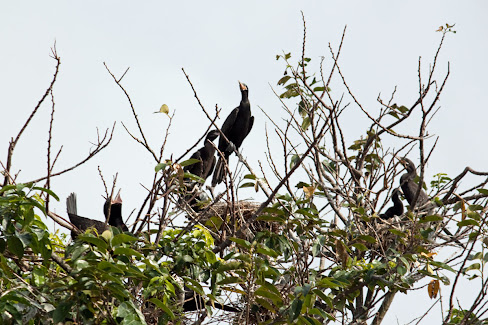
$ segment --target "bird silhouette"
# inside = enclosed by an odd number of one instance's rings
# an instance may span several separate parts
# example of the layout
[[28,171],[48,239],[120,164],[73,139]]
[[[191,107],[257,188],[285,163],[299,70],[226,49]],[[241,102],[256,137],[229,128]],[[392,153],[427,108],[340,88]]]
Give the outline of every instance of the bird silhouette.
[[254,122],[254,118],[251,114],[250,104],[248,96],[248,86],[240,82],[239,83],[242,98],[239,106],[237,107],[228,115],[221,128],[222,133],[230,142],[230,143],[221,135],[220,135],[218,148],[224,157],[219,157],[218,161],[216,165],[212,180],[212,187],[214,187],[222,182],[226,171],[225,165],[228,165],[229,161],[229,157],[235,149],[239,149],[242,143],[249,133],[252,128]]
[[400,159],[400,161],[405,168],[407,172],[401,176],[400,181],[400,185],[405,198],[409,204],[412,211],[416,208],[422,208],[422,210],[426,211],[428,215],[432,214],[435,205],[432,203],[426,204],[429,202],[429,198],[425,191],[421,187],[416,202],[413,202],[419,188],[419,184],[415,180],[418,176],[416,170],[415,164],[408,158],[405,157]]
[[204,180],[208,178],[212,173],[214,169],[216,163],[215,152],[216,150],[212,143],[219,135],[219,130],[211,130],[207,135],[205,139],[204,146],[192,154],[191,159],[196,159],[200,161],[198,162],[184,167],[184,171],[191,173],[204,179]]
[[393,206],[388,208],[385,213],[381,214],[380,215],[379,217],[384,220],[386,220],[394,217],[395,216],[401,216],[403,213],[404,209],[403,204],[400,199],[399,196],[399,192],[400,192],[399,188],[395,188],[392,193],[391,199],[394,205]]
[[[77,198],[76,193],[71,193],[66,200],[67,210],[68,215],[71,223],[77,227],[81,232],[85,232],[88,228],[95,228],[99,234],[108,229],[104,222],[97,220],[91,219],[84,217],[78,215],[77,208]],[[120,228],[124,231],[128,230],[126,226],[123,222],[121,213],[122,201],[120,197],[120,190],[116,197],[114,201],[110,201],[110,198],[105,202],[104,207],[104,214],[108,215],[108,210],[109,202],[112,202],[110,209],[110,214],[109,225],[116,226]],[[71,233],[72,238],[75,239],[78,234],[76,231],[72,230]]]

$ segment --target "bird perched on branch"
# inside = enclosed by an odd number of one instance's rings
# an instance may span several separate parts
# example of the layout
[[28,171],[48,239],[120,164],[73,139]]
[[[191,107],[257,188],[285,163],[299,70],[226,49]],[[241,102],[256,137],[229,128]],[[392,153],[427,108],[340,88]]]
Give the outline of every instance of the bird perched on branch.
[[405,198],[409,204],[412,211],[413,211],[415,207],[422,208],[422,210],[427,211],[428,215],[432,214],[435,205],[432,203],[426,204],[429,202],[429,198],[425,191],[420,187],[420,191],[417,198],[416,202],[413,202],[417,193],[419,186],[415,179],[418,177],[414,163],[409,159],[404,157],[399,160],[405,168],[407,172],[401,176],[400,181],[400,185]]
[[248,87],[239,81],[239,85],[242,97],[240,105],[233,110],[228,116],[221,127],[222,134],[220,135],[218,148],[224,157],[219,157],[212,180],[212,187],[222,182],[225,174],[227,164],[228,167],[229,157],[235,149],[239,149],[244,139],[246,138],[253,126],[254,118],[251,114],[250,103],[248,97]]
[[[83,232],[90,228],[95,228],[99,234],[108,229],[104,222],[97,220],[86,218],[78,215],[77,208],[77,199],[75,193],[71,193],[66,200],[67,210],[68,215],[71,223]],[[122,205],[122,201],[120,197],[120,190],[115,199],[111,201],[109,197],[104,205],[104,213],[107,218],[109,203],[111,202],[109,221],[109,225],[118,227],[124,231],[128,230],[126,226],[123,222],[121,212]],[[74,240],[77,236],[77,232],[72,230],[71,235]]]
[[206,135],[204,146],[193,153],[190,159],[196,159],[200,161],[198,162],[184,167],[184,171],[195,175],[204,179],[204,180],[208,178],[212,173],[214,169],[216,161],[215,154],[216,149],[211,143],[218,137],[220,132],[217,130],[212,130]]
[[384,214],[380,214],[380,218],[384,220],[386,220],[394,217],[395,216],[401,216],[403,213],[404,209],[403,204],[400,199],[399,196],[399,192],[400,192],[399,188],[395,188],[392,193],[391,199],[394,205],[393,206],[388,208]]

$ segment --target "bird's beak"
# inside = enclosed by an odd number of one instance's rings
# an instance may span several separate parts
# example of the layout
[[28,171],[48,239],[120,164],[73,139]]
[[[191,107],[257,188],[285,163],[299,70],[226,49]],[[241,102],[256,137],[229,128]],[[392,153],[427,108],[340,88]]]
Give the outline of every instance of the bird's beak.
[[122,204],[122,200],[120,194],[121,189],[119,189],[119,190],[115,198],[115,199],[112,200],[112,204]]
[[246,85],[243,83],[239,81],[238,81],[240,88],[241,91],[247,90],[248,89]]

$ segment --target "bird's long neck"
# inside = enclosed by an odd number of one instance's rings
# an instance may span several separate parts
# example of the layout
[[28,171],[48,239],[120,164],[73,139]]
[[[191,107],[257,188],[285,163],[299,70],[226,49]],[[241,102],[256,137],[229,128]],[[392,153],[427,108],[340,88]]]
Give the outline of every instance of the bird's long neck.
[[399,207],[403,208],[403,205],[399,197],[398,192],[395,192],[392,197],[392,200],[394,204],[395,209],[396,208],[401,208]]
[[250,105],[248,97],[248,92],[247,90],[242,92],[242,98],[240,104],[240,105],[242,108],[246,108],[250,109]]

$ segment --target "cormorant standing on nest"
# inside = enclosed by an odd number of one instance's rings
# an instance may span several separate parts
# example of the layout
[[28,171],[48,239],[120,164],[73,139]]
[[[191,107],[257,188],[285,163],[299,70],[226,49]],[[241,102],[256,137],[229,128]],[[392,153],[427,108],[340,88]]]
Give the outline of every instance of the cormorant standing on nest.
[[219,135],[219,130],[212,130],[206,135],[204,146],[195,152],[189,159],[196,159],[201,161],[184,167],[184,171],[191,173],[204,179],[208,178],[212,173],[214,169],[216,161],[215,154],[216,148],[211,144]]
[[388,208],[384,214],[380,214],[380,218],[384,220],[386,220],[394,217],[395,216],[400,216],[403,214],[404,208],[402,203],[399,197],[399,188],[395,188],[392,193],[392,194],[391,198],[394,205],[393,206]]
[[[75,193],[71,193],[66,200],[67,210],[68,215],[71,223],[77,227],[80,231],[84,232],[90,228],[95,228],[99,234],[108,229],[104,222],[79,216],[77,213],[77,202]],[[124,231],[128,230],[125,224],[123,223],[121,213],[121,206],[122,202],[120,196],[120,190],[119,193],[114,201],[112,201],[112,205],[110,210],[110,214],[109,225],[116,226],[120,228]],[[108,213],[108,202],[105,202],[104,207],[104,213]],[[71,235],[74,240],[77,236],[77,232],[72,230]]]
[[[184,312],[196,311],[205,308],[205,302],[201,296],[192,290],[185,286],[183,309]],[[217,308],[225,311],[234,312],[240,312],[241,310],[237,308],[231,306],[219,304],[217,301],[212,304]],[[206,305],[212,306],[211,302],[207,302]]]
[[[415,207],[423,207],[429,200],[428,196],[422,188],[421,188],[414,208],[412,205],[413,201],[420,185],[415,182],[415,178],[418,176],[416,172],[416,168],[413,162],[405,157],[400,159],[400,161],[405,168],[407,172],[401,176],[400,181],[400,185],[404,195],[407,201],[410,205],[411,210],[413,211]],[[429,204],[426,208],[428,215],[432,214],[434,206],[433,204]]]
[[222,182],[226,171],[226,164],[228,167],[229,157],[234,150],[234,148],[237,149],[241,146],[243,141],[249,133],[253,126],[254,118],[251,114],[250,103],[248,97],[248,86],[240,82],[239,85],[242,97],[240,105],[230,113],[222,125],[221,130],[225,137],[232,143],[230,143],[221,135],[219,139],[219,143],[218,148],[224,156],[224,160],[220,156],[216,166],[212,181],[212,187]]

